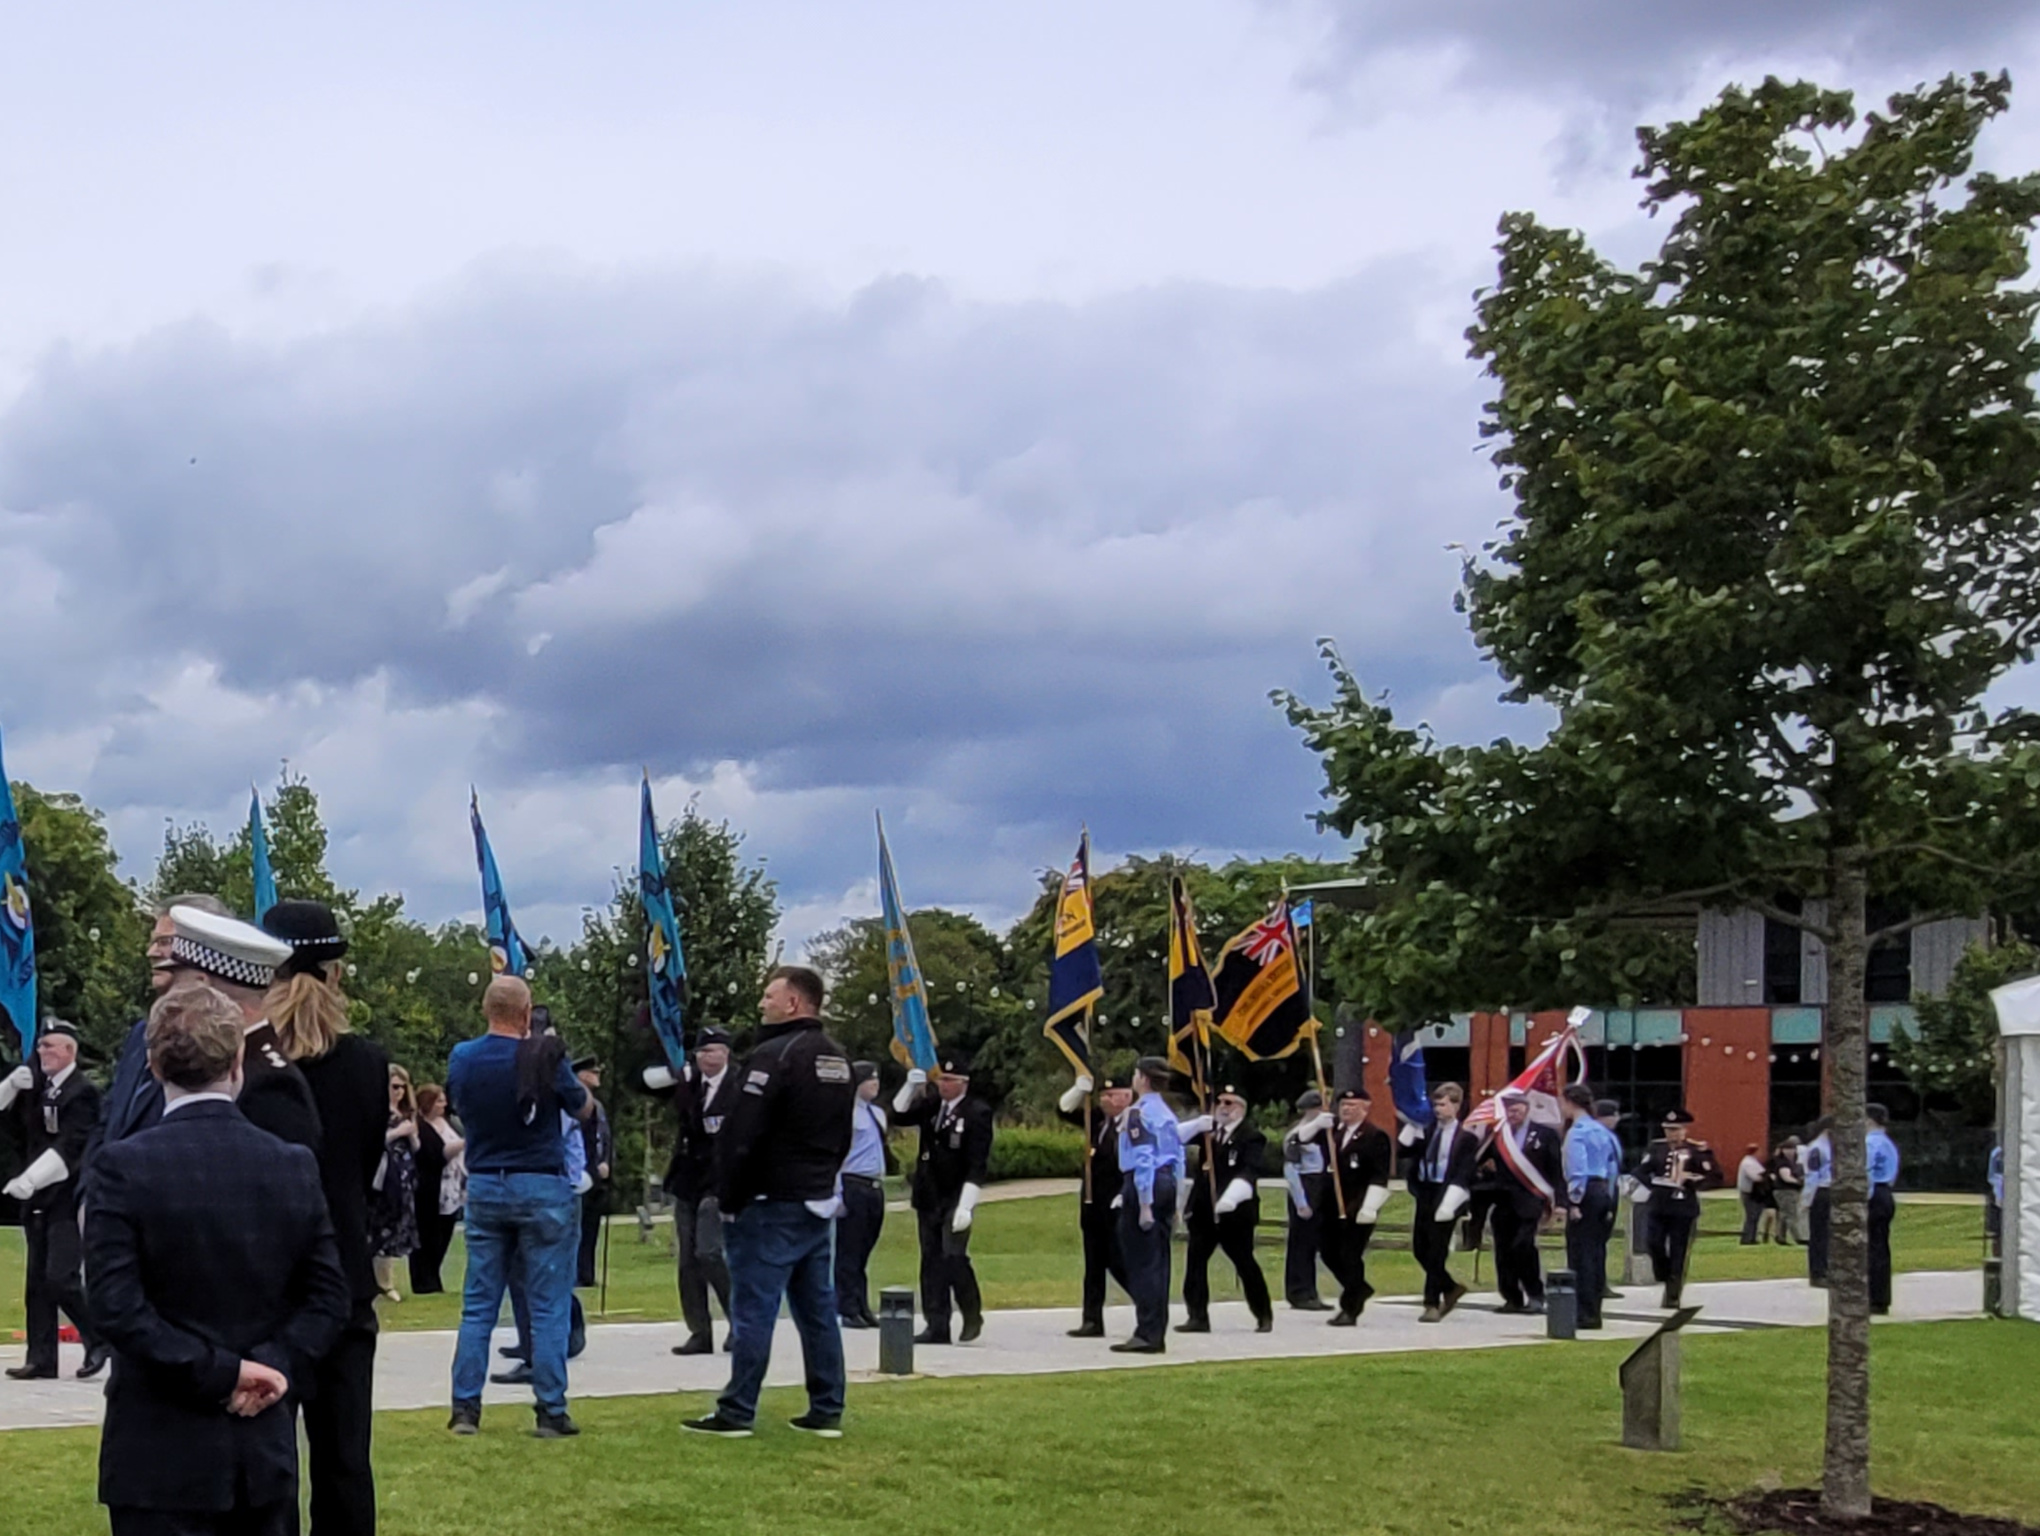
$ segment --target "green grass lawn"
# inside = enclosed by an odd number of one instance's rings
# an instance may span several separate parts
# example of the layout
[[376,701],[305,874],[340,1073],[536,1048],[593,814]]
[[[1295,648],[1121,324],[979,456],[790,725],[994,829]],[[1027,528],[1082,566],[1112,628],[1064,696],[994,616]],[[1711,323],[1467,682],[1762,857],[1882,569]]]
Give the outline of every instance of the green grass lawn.
[[[978,1209],[972,1253],[990,1307],[1077,1306],[1082,1269],[1074,1195],[987,1203]],[[641,1243],[635,1223],[615,1223],[610,1232],[609,1316],[637,1321],[678,1318],[677,1288],[669,1250],[670,1226],[657,1226],[653,1243]],[[1894,1227],[1894,1263],[1901,1270],[1963,1268],[1980,1264],[1980,1204],[1905,1202]],[[1739,1213],[1732,1199],[1709,1201],[1691,1274],[1697,1280],[1804,1276],[1804,1249],[1738,1246]],[[874,1286],[915,1284],[918,1266],[912,1213],[890,1212],[873,1266]],[[449,1328],[458,1324],[458,1296],[448,1293],[383,1307],[384,1326],[402,1329]],[[20,1232],[0,1228],[0,1328],[17,1331],[22,1325]],[[1369,1278],[1385,1294],[1420,1292],[1422,1274],[1407,1252],[1384,1248],[1370,1255]],[[1261,1262],[1279,1299],[1283,1227],[1264,1221],[1261,1230]],[[1221,1256],[1212,1269],[1214,1298],[1235,1299],[1239,1293],[1230,1266]],[[1409,1198],[1398,1193],[1384,1213],[1384,1228],[1409,1221]],[[457,1286],[464,1259],[457,1241],[443,1272],[449,1285]],[[1454,1266],[1463,1277],[1472,1274],[1472,1255],[1459,1255]],[[1481,1274],[1492,1276],[1491,1256],[1483,1254]],[[591,1311],[598,1299],[593,1291],[582,1294]],[[1329,1276],[1321,1276],[1321,1289],[1330,1292]],[[1611,1264],[1619,1255],[1619,1241],[1611,1249]]]
[[[802,1406],[796,1393],[768,1393],[758,1439],[730,1444],[683,1436],[677,1423],[707,1406],[703,1394],[577,1402],[584,1437],[569,1444],[530,1441],[525,1411],[492,1411],[479,1440],[448,1438],[440,1411],[382,1415],[376,1453],[384,1536],[559,1536],[560,1532],[882,1533],[892,1536],[1174,1529],[1279,1531],[1287,1536],[1373,1532],[1663,1536],[1671,1524],[1666,1497],[1694,1488],[1725,1495],[1760,1485],[1805,1485],[1818,1479],[1823,1338],[1808,1329],[1691,1338],[1686,1345],[1686,1450],[1654,1456],[1618,1445],[1617,1343],[1543,1345],[1497,1351],[1274,1362],[1026,1378],[896,1382],[853,1386],[847,1439],[816,1444],[779,1423]],[[2040,1458],[2032,1455],[2032,1383],[2040,1373],[2040,1330],[2021,1323],[1979,1321],[1878,1327],[1875,1336],[1875,1480],[1878,1492],[2031,1520],[2040,1519]],[[94,1497],[95,1431],[29,1431],[0,1435],[0,1509],[33,1513],[36,1536],[83,1536],[106,1529]]]

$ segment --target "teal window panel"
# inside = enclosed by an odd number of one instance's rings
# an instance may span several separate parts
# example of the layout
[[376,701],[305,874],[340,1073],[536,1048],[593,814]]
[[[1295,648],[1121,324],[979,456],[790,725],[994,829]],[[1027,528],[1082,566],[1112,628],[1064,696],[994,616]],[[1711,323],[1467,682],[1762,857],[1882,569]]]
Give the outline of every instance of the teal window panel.
[[1610,1047],[1626,1047],[1635,1044],[1635,1023],[1633,1009],[1609,1009],[1603,1016],[1606,1035],[1605,1042]]
[[1520,1013],[1511,1013],[1509,1020],[1509,1037],[1511,1046],[1522,1046],[1526,1043],[1528,1016]]
[[1910,1037],[1918,1037],[1918,1022],[1916,1012],[1912,1004],[1895,1003],[1871,1005],[1869,1021],[1869,1036],[1872,1043],[1882,1044],[1889,1043],[1895,1031]]
[[1470,1015],[1458,1014],[1451,1017],[1448,1021],[1436,1022],[1423,1026],[1418,1032],[1419,1043],[1424,1046],[1467,1048],[1470,1044]]
[[1684,1028],[1683,1011],[1676,1009],[1638,1009],[1634,1016],[1634,1043],[1639,1046],[1649,1046],[1678,1044]]
[[1774,1044],[1816,1046],[1821,1042],[1823,1030],[1821,1008],[1812,1006],[1775,1007],[1772,1011],[1771,1037]]
[[1578,1040],[1583,1047],[1601,1046],[1607,1043],[1606,1032],[1606,1016],[1603,1010],[1595,1009],[1589,1011],[1589,1016],[1578,1026]]

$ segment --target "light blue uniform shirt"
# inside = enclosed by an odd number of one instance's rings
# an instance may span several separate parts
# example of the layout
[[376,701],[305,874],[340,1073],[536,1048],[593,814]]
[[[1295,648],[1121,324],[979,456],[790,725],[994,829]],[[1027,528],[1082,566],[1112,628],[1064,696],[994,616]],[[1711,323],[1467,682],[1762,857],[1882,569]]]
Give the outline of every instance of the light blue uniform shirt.
[[1187,1163],[1176,1117],[1161,1095],[1151,1092],[1137,1099],[1120,1126],[1119,1149],[1122,1172],[1132,1174],[1141,1204],[1152,1204],[1156,1175],[1162,1168],[1170,1168],[1179,1184],[1183,1179]]
[[1873,1189],[1878,1186],[1895,1184],[1900,1165],[1900,1154],[1895,1144],[1885,1131],[1873,1127],[1866,1136],[1870,1183]]
[[1563,1163],[1570,1201],[1576,1206],[1585,1194],[1588,1181],[1597,1178],[1607,1180],[1612,1187],[1620,1179],[1623,1169],[1623,1154],[1620,1142],[1615,1133],[1592,1118],[1582,1115],[1574,1121],[1564,1143]]
[[842,1174],[877,1180],[882,1178],[884,1171],[884,1142],[886,1123],[884,1113],[875,1104],[866,1102],[860,1098],[853,1107],[853,1132],[851,1145],[842,1167]]
[[576,1117],[562,1110],[561,1123],[566,1165],[566,1176],[570,1184],[578,1187],[587,1170],[586,1148]]
[[1810,1206],[1815,1190],[1831,1186],[1833,1177],[1832,1148],[1829,1136],[1825,1131],[1802,1149],[1801,1163],[1804,1176],[1803,1197]]

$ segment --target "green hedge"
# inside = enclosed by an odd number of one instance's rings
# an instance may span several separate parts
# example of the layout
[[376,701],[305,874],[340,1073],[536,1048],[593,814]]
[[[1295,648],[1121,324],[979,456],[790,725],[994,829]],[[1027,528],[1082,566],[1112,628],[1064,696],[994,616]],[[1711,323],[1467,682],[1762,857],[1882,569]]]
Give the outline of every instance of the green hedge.
[[993,1182],[1033,1178],[1080,1178],[1083,1172],[1084,1140],[1079,1129],[1059,1127],[1000,1126],[996,1131],[989,1161],[989,1177]]

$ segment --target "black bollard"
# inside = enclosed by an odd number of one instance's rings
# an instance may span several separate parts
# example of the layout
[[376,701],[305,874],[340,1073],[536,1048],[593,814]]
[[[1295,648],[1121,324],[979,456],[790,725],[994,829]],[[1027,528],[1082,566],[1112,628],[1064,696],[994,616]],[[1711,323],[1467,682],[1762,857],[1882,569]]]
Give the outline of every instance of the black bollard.
[[1547,1338],[1573,1340],[1577,1333],[1578,1303],[1575,1273],[1569,1269],[1555,1269],[1547,1272],[1545,1287]]
[[915,1328],[915,1299],[913,1290],[904,1286],[881,1289],[879,1313],[879,1354],[878,1369],[881,1374],[913,1375],[913,1339]]
[[2002,1260],[1995,1257],[1987,1257],[1983,1262],[1983,1310],[1986,1316],[2003,1316]]

